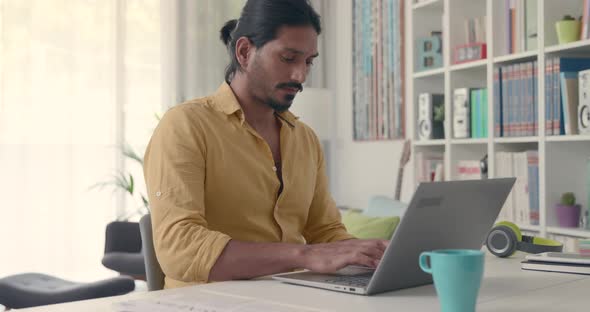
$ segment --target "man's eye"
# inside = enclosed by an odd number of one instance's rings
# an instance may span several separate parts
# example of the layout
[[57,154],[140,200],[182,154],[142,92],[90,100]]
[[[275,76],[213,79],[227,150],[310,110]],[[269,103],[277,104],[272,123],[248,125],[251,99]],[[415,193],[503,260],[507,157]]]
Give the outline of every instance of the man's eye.
[[288,63],[296,61],[295,60],[295,58],[293,58],[281,57],[281,58],[283,61]]

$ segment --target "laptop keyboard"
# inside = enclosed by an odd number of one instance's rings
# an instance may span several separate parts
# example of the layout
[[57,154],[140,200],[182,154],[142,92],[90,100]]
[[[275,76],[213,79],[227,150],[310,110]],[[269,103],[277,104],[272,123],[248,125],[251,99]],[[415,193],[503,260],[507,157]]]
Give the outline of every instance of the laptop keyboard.
[[350,286],[357,287],[364,287],[368,285],[373,273],[369,273],[365,274],[345,276],[335,276],[332,278],[325,280],[326,283],[330,283],[334,284]]

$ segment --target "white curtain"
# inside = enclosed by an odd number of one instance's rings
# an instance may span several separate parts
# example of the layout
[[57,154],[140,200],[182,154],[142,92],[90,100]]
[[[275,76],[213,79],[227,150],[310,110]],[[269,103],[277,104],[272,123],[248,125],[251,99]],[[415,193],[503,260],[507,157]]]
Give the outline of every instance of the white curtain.
[[[167,108],[188,99],[210,94],[222,83],[229,57],[219,38],[219,30],[227,20],[239,17],[245,0],[103,0],[99,1],[65,0],[0,0],[0,196],[0,277],[12,274],[35,271],[81,281],[95,280],[115,273],[104,268],[100,262],[104,249],[104,233],[106,224],[119,216],[135,211],[141,204],[139,197],[132,198],[121,193],[114,197],[109,190],[88,190],[95,183],[107,180],[118,170],[133,174],[137,193],[145,193],[141,166],[121,156],[118,145],[126,143],[141,157],[157,121],[155,116]],[[321,61],[315,64],[309,86],[323,87],[323,66]],[[313,0],[314,6],[321,12],[324,0]]]
[[59,0],[0,0],[0,195],[0,277],[17,273],[35,271],[81,281],[98,279],[115,273],[104,268],[100,262],[104,249],[105,225],[115,218],[117,202],[109,191],[88,190],[91,185],[109,178],[124,163],[115,145],[127,139],[141,141],[145,136],[148,117],[159,111],[160,98],[159,93],[159,0],[97,1]]

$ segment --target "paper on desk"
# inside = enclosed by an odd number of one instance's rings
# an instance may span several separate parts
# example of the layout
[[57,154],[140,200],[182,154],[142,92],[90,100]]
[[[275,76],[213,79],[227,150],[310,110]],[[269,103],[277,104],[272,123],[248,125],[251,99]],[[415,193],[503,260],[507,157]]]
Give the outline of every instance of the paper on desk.
[[316,312],[320,310],[306,308],[301,306],[287,305],[259,299],[239,296],[229,295],[204,290],[201,291],[183,294],[164,296],[160,298],[142,299],[119,302],[113,305],[114,311],[121,312],[150,312],[154,311],[163,312],[182,312],[186,311],[197,312],[293,312],[300,311],[309,312],[313,311]]

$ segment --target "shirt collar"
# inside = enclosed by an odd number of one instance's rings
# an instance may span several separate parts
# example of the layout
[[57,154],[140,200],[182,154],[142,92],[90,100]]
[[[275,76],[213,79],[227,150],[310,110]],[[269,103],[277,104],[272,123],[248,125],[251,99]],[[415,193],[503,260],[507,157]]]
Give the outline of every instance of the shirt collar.
[[[213,106],[218,110],[228,115],[237,114],[242,122],[244,121],[244,115],[241,107],[233,91],[227,82],[224,81],[214,94],[213,97]],[[287,123],[290,127],[295,127],[296,122],[299,118],[289,111],[278,113],[279,112],[274,113],[283,121]]]

